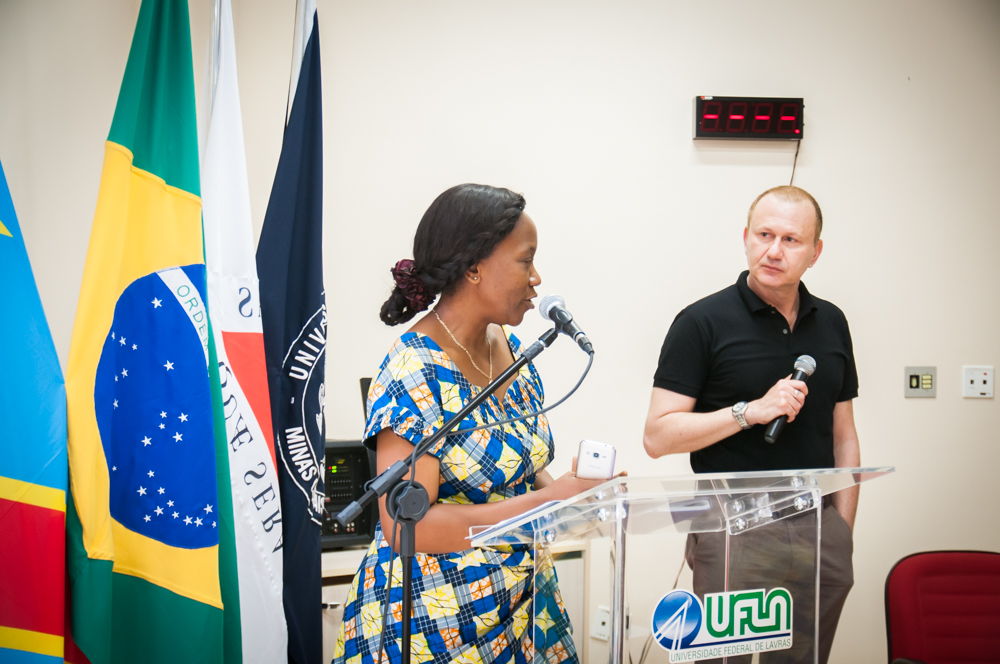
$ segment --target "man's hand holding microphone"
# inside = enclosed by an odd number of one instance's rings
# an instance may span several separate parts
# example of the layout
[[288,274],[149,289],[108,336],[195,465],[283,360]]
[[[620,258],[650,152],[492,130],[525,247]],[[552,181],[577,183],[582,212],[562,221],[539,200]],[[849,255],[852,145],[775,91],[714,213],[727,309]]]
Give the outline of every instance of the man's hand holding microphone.
[[782,416],[786,416],[789,422],[793,421],[804,403],[808,390],[805,382],[792,379],[792,373],[775,383],[764,396],[759,399],[749,402],[744,415],[750,425],[766,424]]
[[765,434],[766,443],[775,443],[785,424],[794,420],[804,404],[808,391],[805,380],[816,370],[816,362],[811,356],[803,355],[796,360],[793,373],[773,385],[763,397],[748,403],[743,415],[749,425],[770,423]]

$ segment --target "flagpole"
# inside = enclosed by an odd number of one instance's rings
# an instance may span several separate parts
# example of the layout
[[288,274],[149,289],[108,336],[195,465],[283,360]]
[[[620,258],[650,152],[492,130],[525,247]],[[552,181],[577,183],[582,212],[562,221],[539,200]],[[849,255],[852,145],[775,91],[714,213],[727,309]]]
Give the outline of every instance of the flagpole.
[[211,86],[209,98],[209,106],[210,113],[213,106],[220,67],[221,41],[221,0],[214,0],[213,36],[211,57],[212,59],[212,71]]
[[291,108],[293,103],[305,50],[312,31],[312,24],[310,20],[315,14],[316,10],[315,0],[296,0],[296,7],[295,14],[296,18],[293,36],[293,49],[288,94],[286,102],[286,126],[290,119]]

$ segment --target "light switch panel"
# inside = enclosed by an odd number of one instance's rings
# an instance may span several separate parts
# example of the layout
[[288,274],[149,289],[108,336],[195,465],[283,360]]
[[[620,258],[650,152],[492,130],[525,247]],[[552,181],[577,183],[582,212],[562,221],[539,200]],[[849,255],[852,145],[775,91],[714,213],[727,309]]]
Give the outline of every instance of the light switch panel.
[[937,380],[936,373],[936,367],[932,366],[913,366],[904,368],[904,397],[909,398],[931,398],[936,397]]
[[963,366],[962,383],[962,396],[968,398],[992,398],[994,395],[994,366]]

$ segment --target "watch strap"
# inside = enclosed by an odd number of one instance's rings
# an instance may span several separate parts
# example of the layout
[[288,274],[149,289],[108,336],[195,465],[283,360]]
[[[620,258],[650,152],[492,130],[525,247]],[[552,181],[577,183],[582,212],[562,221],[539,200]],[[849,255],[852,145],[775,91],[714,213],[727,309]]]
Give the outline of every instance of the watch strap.
[[747,430],[753,427],[747,421],[745,417],[745,412],[748,406],[747,402],[739,402],[733,406],[732,413],[742,430]]

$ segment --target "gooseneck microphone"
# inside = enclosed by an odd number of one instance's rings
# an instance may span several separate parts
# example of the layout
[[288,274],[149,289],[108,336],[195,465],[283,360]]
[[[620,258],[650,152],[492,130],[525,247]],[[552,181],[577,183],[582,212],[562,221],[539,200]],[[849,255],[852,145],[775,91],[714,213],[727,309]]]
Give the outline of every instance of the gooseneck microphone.
[[559,331],[574,339],[583,350],[589,354],[594,354],[593,345],[574,320],[572,314],[566,309],[564,299],[560,296],[553,293],[542,298],[539,304],[539,312],[543,319],[553,322]]
[[[815,371],[817,365],[815,359],[808,355],[802,355],[798,357],[793,366],[794,372],[791,380],[797,380],[805,382]],[[783,415],[771,422],[766,429],[764,438],[766,442],[772,444],[776,442],[788,420],[788,415]]]

